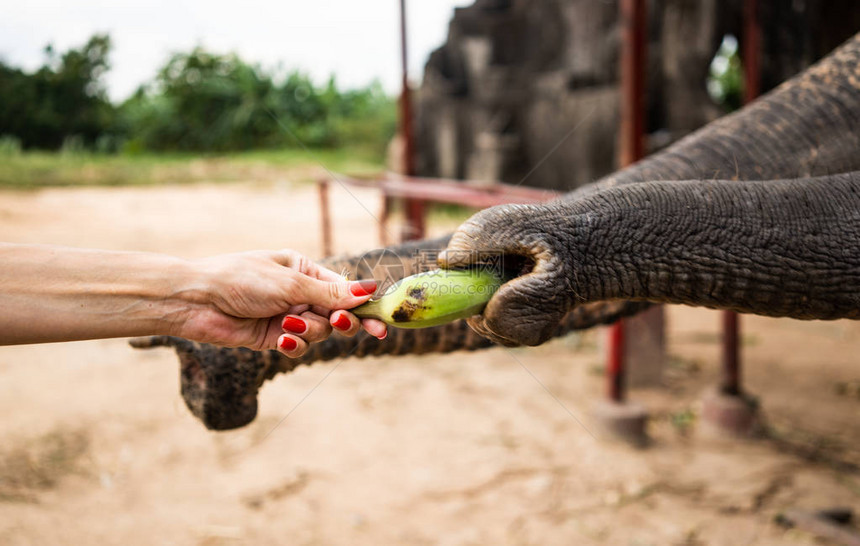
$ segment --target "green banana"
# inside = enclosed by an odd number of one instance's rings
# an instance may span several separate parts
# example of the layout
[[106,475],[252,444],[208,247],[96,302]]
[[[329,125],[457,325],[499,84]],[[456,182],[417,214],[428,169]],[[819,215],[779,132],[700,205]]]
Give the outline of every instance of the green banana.
[[401,328],[425,328],[442,324],[481,313],[486,304],[505,281],[503,277],[491,270],[484,268],[465,270],[444,270],[440,269],[416,274],[402,279],[388,288],[380,298],[371,300],[351,310],[357,317],[378,319],[390,325]]

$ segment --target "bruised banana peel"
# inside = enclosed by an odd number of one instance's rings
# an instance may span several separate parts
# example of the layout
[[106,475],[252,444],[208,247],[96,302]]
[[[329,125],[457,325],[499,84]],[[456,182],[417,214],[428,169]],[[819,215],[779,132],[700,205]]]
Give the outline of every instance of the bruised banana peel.
[[416,274],[402,279],[388,288],[380,298],[371,300],[350,311],[360,318],[371,318],[380,320],[394,327],[415,329],[436,326],[481,313],[488,302],[506,279],[492,269],[482,268],[463,270],[446,270],[440,269]]

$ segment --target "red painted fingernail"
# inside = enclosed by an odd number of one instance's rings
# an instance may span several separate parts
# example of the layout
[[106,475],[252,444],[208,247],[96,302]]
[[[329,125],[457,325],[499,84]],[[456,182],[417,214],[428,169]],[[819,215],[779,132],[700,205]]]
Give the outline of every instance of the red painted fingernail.
[[378,337],[379,340],[384,340],[386,337],[387,339],[388,331],[387,329],[382,336]]
[[297,342],[293,339],[285,336],[281,338],[281,339],[279,344],[280,348],[286,351],[291,351],[297,348]]
[[333,326],[340,330],[345,331],[349,330],[351,326],[351,322],[347,315],[343,314],[339,315],[338,319],[333,322]]
[[353,295],[357,297],[361,297],[371,295],[376,291],[377,287],[377,282],[374,280],[364,280],[360,281],[357,281],[350,284],[350,291]]
[[283,320],[282,325],[282,329],[286,331],[297,334],[302,334],[306,332],[307,328],[307,323],[302,319],[297,317],[287,316]]

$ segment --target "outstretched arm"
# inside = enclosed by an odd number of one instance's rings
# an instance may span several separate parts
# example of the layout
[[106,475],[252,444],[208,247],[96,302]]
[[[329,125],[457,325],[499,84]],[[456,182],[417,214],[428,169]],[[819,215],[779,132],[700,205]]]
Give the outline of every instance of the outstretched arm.
[[[159,254],[135,252],[118,252],[35,245],[0,244],[0,300],[3,312],[0,316],[0,344],[34,343],[155,334],[178,335],[189,339],[229,346],[244,346],[257,349],[274,349],[284,338],[281,319],[290,312],[308,324],[303,335],[286,335],[293,343],[285,343],[289,356],[298,356],[306,350],[308,342],[321,340],[330,333],[329,314],[331,310],[351,308],[369,299],[375,287],[357,282],[347,282],[334,273],[291,251],[262,251],[219,256],[200,260],[186,260]],[[376,336],[384,336],[384,325],[373,321],[363,323]],[[348,314],[351,335],[358,330],[358,320]]]

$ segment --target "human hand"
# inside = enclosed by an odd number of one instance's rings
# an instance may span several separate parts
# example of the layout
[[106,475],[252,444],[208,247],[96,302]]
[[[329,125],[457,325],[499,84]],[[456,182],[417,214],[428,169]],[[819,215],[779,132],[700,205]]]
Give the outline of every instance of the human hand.
[[255,251],[217,256],[196,261],[194,266],[201,280],[190,292],[195,303],[181,322],[178,336],[224,346],[243,346],[256,350],[277,349],[291,357],[301,356],[311,343],[323,340],[331,334],[333,327],[349,337],[363,328],[375,337],[384,338],[387,333],[384,323],[370,319],[360,320],[347,311],[369,300],[376,288],[376,281],[349,281],[292,250],[277,251]]

